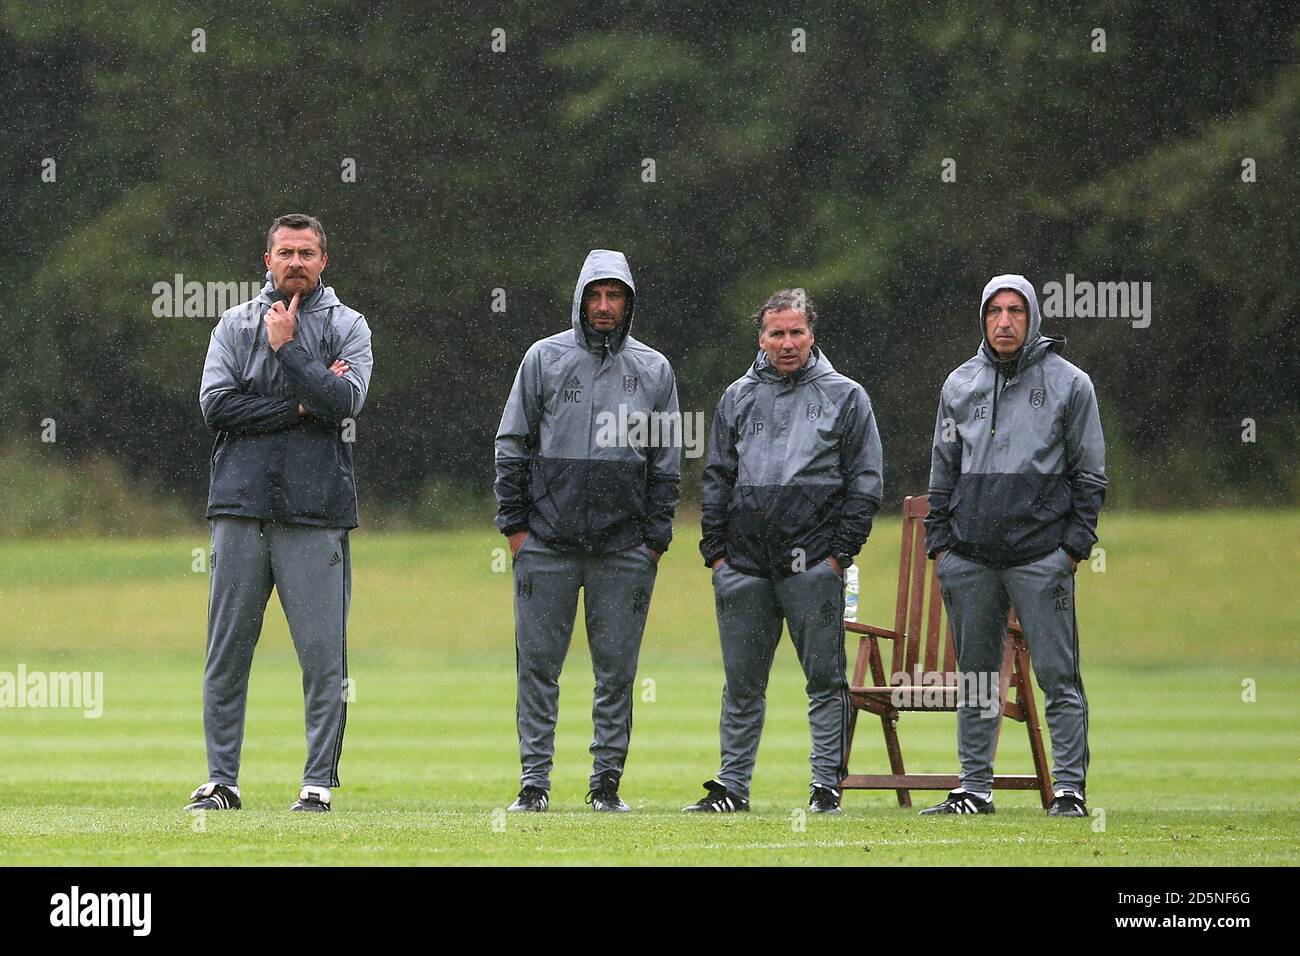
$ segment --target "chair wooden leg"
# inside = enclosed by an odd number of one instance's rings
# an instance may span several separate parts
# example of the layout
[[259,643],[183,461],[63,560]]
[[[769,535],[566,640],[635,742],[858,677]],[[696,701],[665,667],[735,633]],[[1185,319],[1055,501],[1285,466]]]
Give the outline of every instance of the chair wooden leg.
[[844,766],[847,771],[850,760],[855,732],[859,713],[859,709],[850,703],[850,713],[846,744],[846,748],[844,758]]
[[[859,713],[859,709],[850,701],[850,713],[845,752],[843,761],[846,774],[850,763],[852,749]],[[854,684],[860,684],[864,682],[867,668],[868,658],[866,645],[870,638],[864,637],[860,642],[854,673]]]
[[[903,760],[896,730],[898,716],[896,713],[888,716],[881,715],[882,728],[892,773],[900,775],[905,773]],[[870,638],[870,668],[877,686],[888,686],[890,682],[886,678],[878,641],[874,638]],[[898,788],[896,794],[900,807],[909,809],[912,805],[909,789]]]
[[[906,773],[896,730],[897,714],[892,717],[881,715],[881,721],[892,773],[901,777]],[[912,804],[909,789],[899,788],[896,793],[900,808],[910,808]]]
[[1006,718],[1005,714],[1013,670],[1018,660],[1012,639],[1008,634],[1004,648],[1003,659],[999,679],[999,691],[1001,707],[996,719],[997,725],[994,731],[993,750],[992,756],[995,762],[1000,739],[1000,734]]
[[1016,641],[1016,658],[1019,677],[1018,699],[1024,716],[1036,774],[1039,782],[1040,799],[1044,808],[1049,807],[1052,799],[1050,770],[1044,746],[1035,695],[1033,688],[1028,651],[1023,639]]

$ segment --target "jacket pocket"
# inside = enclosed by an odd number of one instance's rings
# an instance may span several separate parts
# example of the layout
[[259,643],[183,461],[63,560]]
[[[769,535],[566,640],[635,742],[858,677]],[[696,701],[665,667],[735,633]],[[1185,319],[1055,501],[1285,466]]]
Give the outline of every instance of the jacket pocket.
[[351,493],[351,473],[342,460],[338,437],[334,430],[316,426],[309,426],[286,433],[288,438],[284,463],[283,485],[287,515],[326,521],[341,519],[349,509]]

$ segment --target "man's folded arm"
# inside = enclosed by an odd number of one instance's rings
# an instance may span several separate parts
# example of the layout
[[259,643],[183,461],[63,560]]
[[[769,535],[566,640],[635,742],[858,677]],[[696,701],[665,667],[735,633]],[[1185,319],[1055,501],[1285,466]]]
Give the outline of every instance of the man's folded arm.
[[302,404],[313,417],[335,424],[359,415],[367,395],[373,364],[370,329],[364,317],[359,315],[345,337],[336,360],[347,363],[348,369],[342,376],[335,375],[325,363],[313,357],[295,337],[282,345],[276,354]]
[[285,400],[248,393],[242,389],[229,340],[229,329],[223,318],[213,329],[201,379],[199,402],[205,423],[210,429],[238,434],[258,434],[280,431],[297,425],[300,420],[296,404]]

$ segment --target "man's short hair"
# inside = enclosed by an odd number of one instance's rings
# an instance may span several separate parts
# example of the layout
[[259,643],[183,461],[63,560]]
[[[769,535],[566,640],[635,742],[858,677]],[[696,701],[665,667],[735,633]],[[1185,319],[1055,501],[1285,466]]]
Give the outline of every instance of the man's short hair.
[[267,234],[267,251],[270,252],[273,247],[274,235],[279,229],[284,228],[299,230],[304,229],[311,229],[318,238],[322,254],[326,254],[326,234],[319,220],[312,216],[304,214],[295,213],[278,216],[274,219]]
[[778,291],[768,298],[752,316],[757,328],[762,332],[765,315],[770,312],[779,312],[791,309],[802,312],[806,319],[809,329],[813,330],[818,317],[812,301],[803,288],[791,288]]

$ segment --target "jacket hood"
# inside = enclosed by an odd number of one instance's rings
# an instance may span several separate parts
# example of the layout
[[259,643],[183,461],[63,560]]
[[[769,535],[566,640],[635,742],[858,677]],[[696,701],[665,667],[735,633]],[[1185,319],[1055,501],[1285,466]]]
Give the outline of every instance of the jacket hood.
[[988,302],[998,291],[1009,290],[1019,293],[1026,301],[1029,314],[1025,340],[1015,360],[1018,367],[1024,368],[1039,360],[1049,350],[1060,352],[1065,344],[1065,339],[1043,335],[1041,331],[1041,314],[1038,300],[1033,284],[1023,276],[1015,274],[1004,274],[992,278],[985,284],[981,297],[978,318],[981,342],[978,353],[991,363],[996,364],[1007,360],[1001,359],[988,341],[985,330],[984,313]]
[[[572,326],[578,341],[594,351],[600,351],[604,345],[611,352],[619,352],[629,335],[634,315],[636,289],[627,259],[622,252],[610,250],[596,249],[590,251],[582,267],[574,290],[571,315]],[[607,335],[598,332],[587,324],[582,316],[582,300],[585,289],[590,283],[606,279],[616,279],[627,285],[631,293],[624,320],[619,327]]]
[[745,377],[756,381],[773,382],[788,380],[796,384],[807,382],[834,373],[834,369],[829,360],[819,348],[814,345],[808,361],[799,369],[787,376],[777,370],[770,362],[765,351],[760,349],[754,362]]
[[[322,281],[318,281],[317,287],[299,302],[299,312],[305,313],[318,311],[342,304],[331,287],[326,287]],[[256,300],[269,306],[278,301],[289,302],[275,286],[269,269],[265,275],[265,283]]]

